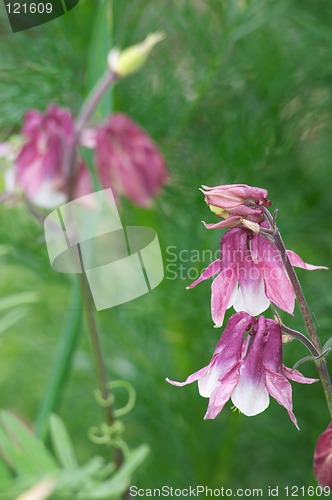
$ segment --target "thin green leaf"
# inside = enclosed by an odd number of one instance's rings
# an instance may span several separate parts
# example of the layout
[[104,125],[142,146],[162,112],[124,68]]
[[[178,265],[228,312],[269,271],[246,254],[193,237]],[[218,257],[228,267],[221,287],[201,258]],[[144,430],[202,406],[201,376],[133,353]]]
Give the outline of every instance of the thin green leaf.
[[63,467],[70,470],[78,468],[78,464],[72,444],[69,435],[65,426],[61,419],[56,415],[52,414],[50,418],[50,432],[55,454],[58,460]]
[[4,441],[7,451],[9,451],[13,465],[17,472],[22,475],[39,474],[41,475],[46,473],[58,471],[58,468],[53,458],[41,441],[32,434],[23,423],[8,411],[2,411],[0,414],[0,420],[5,431],[11,443],[10,446],[8,440],[4,439]]
[[94,499],[105,499],[117,498],[122,495],[129,485],[132,473],[138,468],[145,459],[149,452],[149,448],[145,445],[143,445],[131,452],[129,457],[118,471],[114,474],[112,478],[104,482],[98,487],[94,488],[94,491],[89,492],[91,500]]
[[47,436],[49,415],[55,410],[61,393],[67,381],[73,358],[81,331],[82,314],[80,288],[78,279],[74,276],[72,288],[72,299],[71,304],[64,327],[63,333],[53,367],[50,379],[44,393],[44,397],[41,403],[35,427],[35,434],[43,440]]
[[25,293],[20,293],[4,297],[0,299],[0,310],[8,309],[8,308],[12,307],[16,307],[20,305],[31,303],[36,303],[38,300],[38,294],[34,292],[23,292]]
[[[70,492],[78,490],[85,495],[88,490],[89,492],[91,488],[91,484],[95,485],[96,483],[95,478],[104,465],[104,460],[100,457],[97,456],[92,458],[86,465],[81,468],[69,470],[67,469],[62,472],[61,473],[58,478],[57,487],[57,491],[62,492]],[[85,500],[88,496],[84,496]]]
[[0,323],[0,334],[4,333],[7,330],[27,315],[29,311],[27,308],[18,308],[16,309],[11,311],[1,318]]

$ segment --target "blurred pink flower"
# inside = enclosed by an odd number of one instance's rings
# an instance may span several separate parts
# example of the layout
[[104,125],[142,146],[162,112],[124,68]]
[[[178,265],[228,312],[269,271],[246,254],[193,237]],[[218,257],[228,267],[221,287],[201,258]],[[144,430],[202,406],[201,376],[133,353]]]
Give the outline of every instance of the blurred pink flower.
[[[271,302],[283,310],[291,314],[294,312],[295,294],[277,248],[262,235],[254,234],[247,230],[240,228],[234,228],[225,233],[221,239],[220,258],[210,264],[196,281],[187,288],[192,288],[202,281],[207,279],[217,274],[212,284],[211,307],[212,318],[216,327],[221,327],[226,310],[233,306],[236,311],[244,311],[253,316],[260,314],[268,308]],[[326,269],[325,267],[306,264],[295,252],[287,251],[292,265],[309,270]]]
[[90,144],[96,148],[96,164],[100,180],[104,188],[112,188],[117,195],[124,195],[134,203],[141,206],[150,206],[153,196],[157,194],[168,178],[163,158],[154,142],[136,123],[123,114],[118,113],[113,115],[103,124],[95,129],[95,141],[91,131],[88,137]]
[[[277,322],[260,316],[257,320],[244,312],[238,312],[230,318],[224,332],[220,338],[210,362],[207,366],[189,376],[185,382],[178,382],[166,379],[171,385],[182,386],[197,381],[200,395],[209,399],[209,404],[204,419],[214,419],[221,411],[226,403],[230,398],[235,406],[246,416],[254,416],[264,411],[269,405],[270,395],[281,405],[285,407],[293,423],[298,427],[292,406],[292,388],[287,378],[296,382],[310,384],[316,381],[316,379],[306,378],[299,372],[286,367],[282,364],[282,339],[280,326]],[[244,338],[245,332],[249,332],[245,340]]]
[[[25,116],[22,131],[24,143],[17,156],[12,167],[6,172],[6,190],[10,192],[21,192],[36,205],[49,209],[57,207],[67,200],[67,183],[69,174],[68,156],[73,145],[74,137],[74,119],[68,110],[52,105],[50,105],[44,114],[36,110],[29,110]],[[92,188],[88,170],[84,163],[80,162],[76,179],[76,184],[74,188],[74,196],[78,195],[77,188],[80,196],[90,193]]]
[[325,486],[332,488],[332,422],[330,422],[327,428],[319,437],[317,441],[315,450],[314,455],[314,473],[319,484],[324,487]]
[[268,194],[267,190],[242,184],[235,184],[233,185],[223,185],[212,187],[202,186],[202,191],[205,197],[205,201],[209,206],[212,212],[224,220],[214,224],[206,224],[207,229],[232,228],[242,224],[242,218],[252,222],[259,223],[263,222],[264,217],[261,206],[270,206],[271,202],[267,200]]

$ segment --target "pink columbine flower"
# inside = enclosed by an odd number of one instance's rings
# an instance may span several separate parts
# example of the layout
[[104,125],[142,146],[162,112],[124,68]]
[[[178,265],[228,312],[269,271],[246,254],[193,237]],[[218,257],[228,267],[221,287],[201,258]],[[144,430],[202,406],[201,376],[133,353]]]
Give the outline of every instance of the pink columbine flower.
[[[239,312],[231,317],[217,345],[211,360],[207,366],[189,376],[185,382],[176,382],[166,378],[169,383],[178,386],[182,386],[197,381],[200,395],[209,399],[209,404],[204,419],[214,419],[221,411],[227,401],[231,399],[234,405],[246,416],[254,416],[264,411],[269,405],[270,395],[281,405],[285,407],[293,423],[298,427],[292,406],[292,389],[288,379],[301,383],[311,384],[317,379],[306,378],[299,372],[286,367],[282,364],[282,338],[280,326],[277,322],[260,316],[257,320],[244,312]],[[250,333],[244,338],[246,332]]]
[[[210,264],[196,281],[187,288],[192,288],[202,281],[207,279],[217,274],[212,284],[211,305],[211,314],[216,327],[221,327],[226,310],[233,306],[236,311],[244,311],[253,316],[260,314],[268,308],[271,302],[281,309],[291,314],[294,312],[295,294],[277,248],[262,235],[240,228],[235,228],[228,231],[221,239],[220,258]],[[306,264],[295,252],[287,251],[292,265],[308,270],[325,269],[325,267]]]
[[215,224],[207,224],[206,227],[215,229],[222,228],[231,228],[242,224],[242,219],[257,223],[261,223],[264,219],[264,217],[261,206],[270,206],[272,202],[268,201],[268,194],[267,190],[242,184],[235,184],[233,185],[223,185],[214,187],[202,186],[202,191],[205,197],[205,201],[209,206],[212,212],[224,220]]
[[95,130],[95,144],[93,144],[93,134],[89,134],[91,146],[96,148],[96,164],[100,180],[104,188],[112,188],[117,195],[124,195],[134,203],[141,206],[149,206],[153,198],[159,191],[168,178],[164,161],[157,147],[149,136],[135,123],[123,114],[118,113],[113,115],[102,125]]
[[319,484],[324,487],[325,486],[332,488],[332,423],[331,421],[327,428],[319,437],[317,441],[315,450],[314,455],[314,473]]
[[[67,182],[69,174],[68,156],[74,140],[74,119],[68,110],[52,105],[43,114],[36,110],[29,110],[25,115],[22,132],[24,144],[14,162],[14,166],[6,173],[6,191],[11,192],[21,192],[36,205],[49,209],[57,207],[67,200]],[[87,167],[84,163],[80,162],[74,191],[74,195],[88,194],[92,189],[91,183]]]

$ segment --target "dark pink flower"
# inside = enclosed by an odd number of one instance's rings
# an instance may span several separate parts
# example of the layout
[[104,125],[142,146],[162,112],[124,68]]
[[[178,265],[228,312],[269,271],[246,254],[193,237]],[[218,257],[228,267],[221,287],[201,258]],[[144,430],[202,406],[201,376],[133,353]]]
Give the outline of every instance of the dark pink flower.
[[104,188],[112,188],[117,195],[124,195],[137,205],[146,206],[150,205],[154,196],[158,193],[167,180],[167,174],[163,158],[154,142],[139,126],[123,114],[118,113],[113,115],[102,125],[97,128],[95,132],[96,163],[100,180]]
[[[192,288],[202,281],[207,279],[217,274],[212,284],[211,307],[212,318],[218,328],[222,325],[226,310],[233,306],[236,311],[244,311],[253,316],[260,314],[268,308],[271,302],[283,310],[291,314],[294,312],[295,294],[277,248],[262,235],[258,234],[253,235],[250,231],[240,228],[235,228],[228,231],[221,239],[221,245],[220,258],[210,264],[198,279],[187,288]],[[314,266],[307,264],[294,252],[288,251],[288,255],[293,265],[309,270],[327,269],[321,266]]]
[[224,220],[218,223],[212,224],[206,224],[206,228],[231,228],[242,224],[242,218],[252,222],[259,223],[263,222],[264,217],[261,206],[270,206],[272,202],[268,201],[268,194],[267,190],[242,184],[235,184],[233,185],[224,185],[212,187],[202,186],[202,191],[205,197],[205,201],[209,206],[212,212]]
[[[6,177],[6,187],[7,191],[21,192],[35,204],[47,208],[53,208],[62,204],[67,200],[67,183],[69,174],[68,156],[73,145],[74,137],[74,119],[68,110],[53,105],[48,108],[44,114],[36,110],[29,110],[25,115],[22,132],[24,144],[14,162],[13,168],[8,171]],[[76,196],[78,185],[80,193],[88,194],[92,188],[87,168],[84,163],[80,161],[74,192]]]
[[[210,399],[205,419],[214,419],[221,411],[227,401],[231,399],[234,405],[246,416],[254,416],[264,411],[269,405],[270,395],[281,405],[285,407],[293,423],[298,427],[292,406],[292,388],[287,378],[300,383],[312,384],[316,379],[306,378],[299,372],[286,367],[282,364],[282,338],[280,326],[277,322],[260,316],[257,320],[244,312],[239,312],[231,317],[217,345],[211,360],[207,366],[189,376],[185,382],[176,382],[166,378],[169,383],[178,386],[183,386],[198,380],[199,395]],[[245,332],[250,333],[245,338]]]
[[324,487],[325,486],[332,488],[332,422],[330,422],[327,428],[319,437],[317,441],[315,450],[314,455],[314,473],[319,484]]

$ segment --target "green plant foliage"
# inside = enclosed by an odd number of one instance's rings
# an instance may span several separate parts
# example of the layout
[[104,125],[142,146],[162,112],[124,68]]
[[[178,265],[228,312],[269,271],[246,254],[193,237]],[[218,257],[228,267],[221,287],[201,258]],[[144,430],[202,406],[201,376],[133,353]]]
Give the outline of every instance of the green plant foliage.
[[[96,456],[81,468],[76,459],[72,444],[67,430],[60,418],[52,414],[50,421],[50,429],[52,441],[57,461],[38,438],[16,417],[8,411],[0,411],[0,452],[3,459],[0,470],[0,499],[13,500],[19,495],[31,489],[35,488],[43,482],[50,482],[45,498],[56,499],[119,499],[128,486],[132,473],[139,467],[146,457],[148,450],[146,446],[141,446],[130,453],[121,467],[117,471],[114,463],[107,464],[103,458]],[[14,476],[10,481],[10,471]],[[8,467],[8,469],[4,466],[4,462]]]

